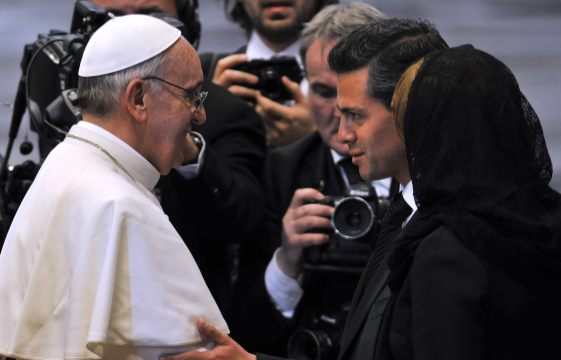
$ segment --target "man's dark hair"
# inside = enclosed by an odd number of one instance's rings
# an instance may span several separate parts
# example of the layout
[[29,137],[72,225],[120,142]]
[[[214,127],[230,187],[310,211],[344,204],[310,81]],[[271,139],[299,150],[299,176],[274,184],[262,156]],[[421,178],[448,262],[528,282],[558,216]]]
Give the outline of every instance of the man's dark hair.
[[[242,1],[236,0],[224,0],[224,9],[227,16],[230,20],[234,22],[239,24],[242,28],[248,37],[254,27],[249,17],[245,11]],[[325,6],[333,4],[338,4],[340,0],[305,0],[308,1],[316,1],[316,8],[314,14],[318,12]]]
[[355,71],[369,66],[368,91],[369,96],[381,100],[389,110],[392,96],[399,79],[407,67],[427,54],[435,50],[449,48],[434,26],[427,21],[407,19],[398,19],[394,18],[367,25],[360,28],[340,39],[329,54],[329,67],[338,74],[342,74]]

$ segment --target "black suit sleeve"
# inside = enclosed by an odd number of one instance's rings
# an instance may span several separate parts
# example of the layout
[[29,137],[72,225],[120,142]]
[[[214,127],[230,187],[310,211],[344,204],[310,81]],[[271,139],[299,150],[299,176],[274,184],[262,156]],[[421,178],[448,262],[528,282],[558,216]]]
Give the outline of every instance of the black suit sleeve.
[[256,360],[290,360],[290,359],[282,357],[278,357],[265,354],[259,353],[257,353],[256,356]]
[[[288,167],[284,161],[284,157],[278,150],[270,153],[267,159],[263,176],[266,204],[265,217],[260,229],[259,236],[242,245],[240,257],[240,277],[234,293],[232,311],[229,324],[232,335],[243,347],[252,352],[260,351],[276,355],[285,355],[290,321],[282,316],[271,299],[266,288],[264,276],[266,268],[275,251],[281,244],[281,238],[282,218],[286,209],[288,198],[294,179],[290,178]],[[282,195],[278,192],[287,192]]]
[[411,272],[412,333],[412,343],[414,358],[422,360],[447,359],[483,359],[485,339],[485,298],[488,291],[489,283],[485,269],[479,258],[464,246],[451,231],[441,228],[422,241],[415,255]]

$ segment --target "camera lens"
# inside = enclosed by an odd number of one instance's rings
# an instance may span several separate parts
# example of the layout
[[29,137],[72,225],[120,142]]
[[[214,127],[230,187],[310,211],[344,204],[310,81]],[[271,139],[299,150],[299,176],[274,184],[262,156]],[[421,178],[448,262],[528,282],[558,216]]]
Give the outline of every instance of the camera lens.
[[288,355],[290,359],[303,360],[327,360],[329,351],[332,347],[332,342],[328,335],[321,331],[315,331],[308,329],[301,329],[294,332],[289,339],[288,344]]
[[357,197],[349,197],[344,199],[336,205],[332,221],[334,228],[338,235],[345,239],[352,240],[360,238],[366,235],[370,230],[374,222],[374,213],[372,207],[363,198]]

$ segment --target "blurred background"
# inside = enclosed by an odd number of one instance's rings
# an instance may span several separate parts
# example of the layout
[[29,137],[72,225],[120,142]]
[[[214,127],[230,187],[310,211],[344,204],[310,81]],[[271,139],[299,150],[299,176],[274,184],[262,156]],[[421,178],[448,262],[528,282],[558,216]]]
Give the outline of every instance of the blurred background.
[[[363,2],[375,5],[389,16],[423,18],[435,24],[443,36],[451,46],[469,43],[496,56],[509,66],[517,78],[521,88],[540,117],[554,168],[552,187],[561,192],[561,0],[386,0],[368,1]],[[11,117],[11,105],[14,101],[21,72],[20,66],[24,45],[35,41],[39,33],[45,34],[52,29],[69,31],[74,0],[0,0],[0,154],[4,156]],[[237,49],[244,41],[243,34],[239,28],[225,19],[221,0],[199,0],[200,15],[203,28],[199,51],[229,51]],[[29,123],[26,115],[20,128],[9,163],[15,165],[28,159],[38,161],[37,145],[31,154],[24,156],[19,152],[19,146],[26,137],[35,144],[37,135],[29,130]]]

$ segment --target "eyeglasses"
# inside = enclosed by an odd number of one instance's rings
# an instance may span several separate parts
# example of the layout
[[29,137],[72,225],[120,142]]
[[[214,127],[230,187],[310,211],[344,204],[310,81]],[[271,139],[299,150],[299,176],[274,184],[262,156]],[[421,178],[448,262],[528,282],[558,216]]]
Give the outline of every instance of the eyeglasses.
[[182,90],[184,99],[191,103],[195,106],[194,113],[198,111],[203,105],[208,95],[208,91],[203,91],[197,94],[193,89],[184,88],[180,86],[155,76],[148,76],[141,79],[144,80],[157,80],[174,87],[178,89]]

